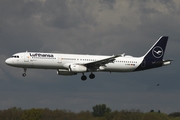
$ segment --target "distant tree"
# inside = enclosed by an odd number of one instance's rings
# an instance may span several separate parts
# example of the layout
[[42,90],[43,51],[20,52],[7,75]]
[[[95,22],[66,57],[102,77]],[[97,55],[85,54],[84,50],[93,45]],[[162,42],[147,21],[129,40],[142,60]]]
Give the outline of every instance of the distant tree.
[[19,120],[21,117],[23,113],[23,110],[21,108],[13,107],[12,108],[8,108],[10,109],[0,111],[0,120]]
[[139,110],[131,109],[133,110],[123,110],[119,111],[117,115],[113,117],[115,118],[112,120],[141,120],[143,113]]
[[154,112],[154,110],[150,110],[150,113]]
[[93,117],[90,111],[82,111],[78,113],[77,114],[77,120],[92,120],[93,118]]
[[105,115],[105,113],[110,113],[111,111],[111,110],[108,106],[107,108],[105,104],[98,104],[100,105],[96,105],[92,107],[93,110],[92,115],[95,117],[101,117]]
[[160,113],[153,112],[149,113],[144,113],[144,114],[141,120],[170,120],[170,119],[166,114]]
[[104,118],[105,116],[106,120],[113,120],[115,117],[116,116],[118,115],[118,111],[116,110],[114,111],[113,111],[109,113],[105,113]]
[[174,117],[180,117],[180,112],[174,112],[172,113],[171,113],[167,116]]
[[103,104],[100,104],[92,107],[93,108],[93,112],[87,111],[82,111],[78,113],[75,113],[69,110],[61,110],[57,109],[55,110],[51,110],[47,108],[41,109],[37,109],[33,108],[31,109],[23,110],[20,108],[14,107],[4,110],[0,110],[0,120],[179,120],[180,116],[180,112],[175,112],[168,115],[160,112],[160,110],[159,110],[156,112],[154,112],[154,110],[149,111],[151,112],[144,113],[139,110],[131,109],[133,110],[125,110],[117,111],[119,110],[113,111],[111,111],[111,109],[105,106],[107,105]]
[[76,117],[77,116],[76,113],[66,110],[58,110],[60,109],[53,110],[53,111],[46,108],[46,109],[43,110],[43,119],[41,120],[77,120]]
[[43,110],[42,109],[38,109],[32,108],[33,109],[25,110],[25,111],[22,116],[20,120],[41,120],[42,118],[42,114]]

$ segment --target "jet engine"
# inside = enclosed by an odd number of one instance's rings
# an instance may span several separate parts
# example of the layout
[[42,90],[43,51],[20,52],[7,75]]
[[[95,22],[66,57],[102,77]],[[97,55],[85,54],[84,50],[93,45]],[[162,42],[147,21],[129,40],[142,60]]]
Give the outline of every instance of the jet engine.
[[68,76],[72,75],[76,75],[78,73],[75,73],[67,71],[57,71],[57,74],[60,75]]
[[69,71],[72,72],[86,72],[87,71],[87,67],[86,67],[82,65],[69,65]]

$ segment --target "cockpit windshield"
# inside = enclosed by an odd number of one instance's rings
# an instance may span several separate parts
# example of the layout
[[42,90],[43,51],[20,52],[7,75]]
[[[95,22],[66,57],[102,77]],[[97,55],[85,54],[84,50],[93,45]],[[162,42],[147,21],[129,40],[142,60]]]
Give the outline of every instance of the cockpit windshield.
[[19,58],[19,56],[18,55],[15,55],[11,56],[11,58]]

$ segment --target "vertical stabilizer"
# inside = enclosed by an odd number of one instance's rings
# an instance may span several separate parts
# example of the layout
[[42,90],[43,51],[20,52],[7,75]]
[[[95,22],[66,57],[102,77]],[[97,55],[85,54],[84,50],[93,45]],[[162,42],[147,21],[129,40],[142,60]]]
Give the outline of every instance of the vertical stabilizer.
[[167,64],[165,63],[169,64],[170,61],[167,61],[167,62],[163,60],[163,57],[165,53],[165,50],[168,39],[168,36],[161,36],[156,42],[143,57],[143,61],[142,62],[137,68],[135,71],[144,70],[153,68],[162,67],[160,66]]
[[163,59],[163,58],[165,51],[166,45],[168,40],[168,36],[161,36],[157,41],[149,50],[144,56],[144,60],[149,61],[162,61]]

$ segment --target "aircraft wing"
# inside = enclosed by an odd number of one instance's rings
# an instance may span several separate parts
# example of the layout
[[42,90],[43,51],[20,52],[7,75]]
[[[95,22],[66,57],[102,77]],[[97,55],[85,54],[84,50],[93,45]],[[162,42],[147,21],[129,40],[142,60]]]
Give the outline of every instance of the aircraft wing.
[[88,68],[99,68],[99,66],[102,66],[106,64],[111,63],[115,60],[115,58],[122,56],[123,55],[113,55],[113,56],[108,58],[102,59],[95,61],[83,64],[85,66]]

